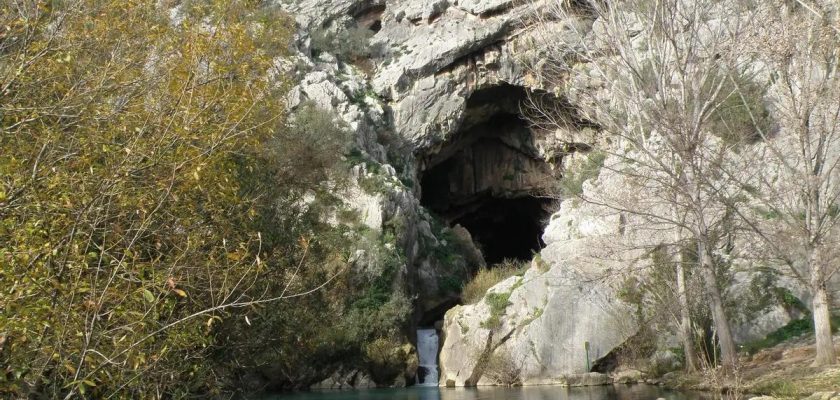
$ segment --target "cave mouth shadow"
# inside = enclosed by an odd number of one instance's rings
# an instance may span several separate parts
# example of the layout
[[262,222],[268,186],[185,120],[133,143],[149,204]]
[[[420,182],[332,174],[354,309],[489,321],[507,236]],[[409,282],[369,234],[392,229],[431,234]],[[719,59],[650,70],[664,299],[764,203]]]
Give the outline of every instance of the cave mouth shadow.
[[515,198],[488,197],[480,201],[475,210],[453,220],[453,224],[459,224],[469,231],[482,253],[488,265],[496,264],[508,259],[522,261],[528,261],[545,246],[542,238],[544,221],[548,216],[546,210],[549,200],[533,196],[524,196]]
[[432,154],[427,154],[420,172],[420,203],[439,216],[450,226],[460,225],[468,231],[489,265],[500,263],[506,259],[528,261],[545,246],[542,240],[543,231],[555,201],[539,195],[547,190],[554,172],[548,163],[541,157],[530,124],[522,115],[521,106],[528,96],[524,88],[508,85],[502,85],[476,91],[468,100],[464,118],[459,130]]

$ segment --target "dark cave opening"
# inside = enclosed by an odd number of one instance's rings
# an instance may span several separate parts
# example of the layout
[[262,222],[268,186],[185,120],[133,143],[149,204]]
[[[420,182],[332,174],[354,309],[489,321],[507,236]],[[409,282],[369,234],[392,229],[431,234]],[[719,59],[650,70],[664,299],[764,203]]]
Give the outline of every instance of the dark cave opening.
[[382,19],[385,9],[385,4],[377,5],[359,10],[353,15],[356,21],[358,26],[368,29],[374,33],[378,33],[382,27]]
[[523,88],[506,85],[478,91],[468,100],[466,114],[459,131],[433,154],[427,156],[421,177],[421,203],[454,227],[457,223],[467,229],[482,252],[488,265],[498,263],[505,259],[530,260],[543,246],[541,238],[544,226],[550,214],[552,201],[540,195],[553,176],[550,166],[540,157],[529,125],[520,115],[520,106],[526,95]]
[[472,234],[475,241],[480,244],[486,262],[490,264],[498,263],[506,259],[512,259],[524,261],[530,260],[544,245],[541,238],[543,231],[543,219],[545,218],[544,199],[532,196],[516,198],[491,198],[482,202],[475,211],[453,221],[467,229]]

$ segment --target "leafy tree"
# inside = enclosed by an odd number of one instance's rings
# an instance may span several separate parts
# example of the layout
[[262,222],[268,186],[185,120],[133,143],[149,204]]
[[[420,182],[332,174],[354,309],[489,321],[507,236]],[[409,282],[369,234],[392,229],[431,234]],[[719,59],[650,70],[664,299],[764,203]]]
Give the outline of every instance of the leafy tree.
[[[347,146],[343,132],[330,129],[328,139],[313,134],[291,138],[283,98],[289,83],[275,61],[287,50],[293,22],[277,10],[238,0],[189,1],[171,9],[146,1],[71,0],[57,1],[13,0],[0,4],[0,211],[0,393],[13,396],[180,397],[190,394],[213,395],[234,386],[231,360],[218,356],[221,346],[238,347],[247,336],[239,336],[254,320],[276,327],[288,321],[265,319],[265,305],[286,298],[290,308],[276,318],[291,318],[294,326],[317,323],[306,319],[291,300],[323,289],[340,277],[348,251],[319,217],[318,207],[330,207],[336,200],[323,195],[340,162],[334,153],[317,158],[325,139],[336,152]],[[291,342],[293,336],[271,338]],[[316,201],[304,201],[314,192]]]

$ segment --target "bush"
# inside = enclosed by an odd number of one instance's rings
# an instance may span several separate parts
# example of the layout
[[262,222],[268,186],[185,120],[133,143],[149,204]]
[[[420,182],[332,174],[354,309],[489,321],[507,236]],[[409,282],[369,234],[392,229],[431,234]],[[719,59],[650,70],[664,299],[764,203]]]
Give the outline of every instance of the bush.
[[487,319],[480,324],[484,329],[493,329],[498,328],[501,324],[501,317],[504,313],[506,309],[510,304],[509,300],[512,292],[503,292],[499,293],[496,293],[490,293],[485,296],[485,301],[490,308],[490,314]]
[[736,75],[733,80],[726,76],[721,78],[726,80],[720,93],[721,103],[714,111],[710,117],[710,128],[714,134],[722,138],[727,144],[734,145],[754,142],[761,138],[761,133],[768,133],[773,123],[768,110],[764,103],[765,88],[757,84],[747,77],[742,75]]
[[[753,341],[746,344],[741,349],[749,354],[753,354],[762,349],[773,347],[788,340],[796,338],[814,331],[813,324],[813,318],[809,313],[803,318],[794,320],[782,327],[768,334],[765,338]],[[840,315],[834,315],[831,319],[832,332],[836,332],[840,327]]]
[[373,34],[371,30],[357,26],[349,28],[339,28],[334,32],[326,29],[322,29],[314,31],[311,36],[312,42],[313,56],[317,56],[322,52],[332,54],[342,61],[352,62],[356,62],[364,60],[370,57],[372,53],[369,41]]
[[562,177],[559,182],[560,195],[565,198],[579,196],[583,193],[583,185],[586,180],[597,178],[606,158],[606,154],[602,152],[594,151],[585,154],[586,159],[578,167],[565,169]]
[[[244,375],[273,368],[281,386],[306,386],[323,364],[350,358],[361,360],[366,344],[400,330],[412,303],[391,288],[393,274],[401,265],[400,255],[382,250],[382,274],[361,277],[347,272],[347,261],[360,235],[347,227],[336,227],[323,220],[340,203],[330,191],[338,183],[349,137],[330,114],[306,103],[289,122],[284,100],[290,81],[275,74],[276,58],[288,48],[294,23],[245,1],[182,2],[183,24],[173,25],[167,11],[143,0],[111,3],[83,0],[76,2],[0,2],[0,85],[5,91],[0,97],[0,287],[0,398],[105,398],[212,397],[242,390]],[[340,329],[323,329],[328,320]]]
[[310,188],[316,184],[325,182],[343,172],[345,166],[337,155],[348,154],[350,147],[350,137],[344,125],[332,112],[320,108],[313,103],[308,102],[301,105],[292,116],[291,121],[279,130],[267,148],[269,162],[275,171],[275,179],[281,185]]
[[529,263],[512,260],[506,260],[501,263],[479,270],[475,277],[464,286],[461,295],[462,300],[466,304],[474,304],[483,299],[488,290],[500,282],[512,276],[523,274],[529,267]]
[[522,361],[517,362],[506,349],[500,348],[487,359],[484,370],[484,375],[500,385],[509,386],[522,385],[521,377]]

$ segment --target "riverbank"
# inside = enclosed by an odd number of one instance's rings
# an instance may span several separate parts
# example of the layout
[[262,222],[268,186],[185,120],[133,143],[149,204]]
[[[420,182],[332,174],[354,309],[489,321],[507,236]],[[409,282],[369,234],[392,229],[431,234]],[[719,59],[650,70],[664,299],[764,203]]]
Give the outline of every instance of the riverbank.
[[[808,334],[741,357],[738,371],[734,374],[724,377],[716,373],[699,373],[695,374],[671,373],[662,378],[662,382],[669,388],[684,390],[717,391],[738,394],[748,398],[752,395],[789,399],[840,400],[840,365],[825,367],[812,367],[815,351],[813,335]],[[840,335],[835,335],[834,342],[837,349],[840,354]]]

